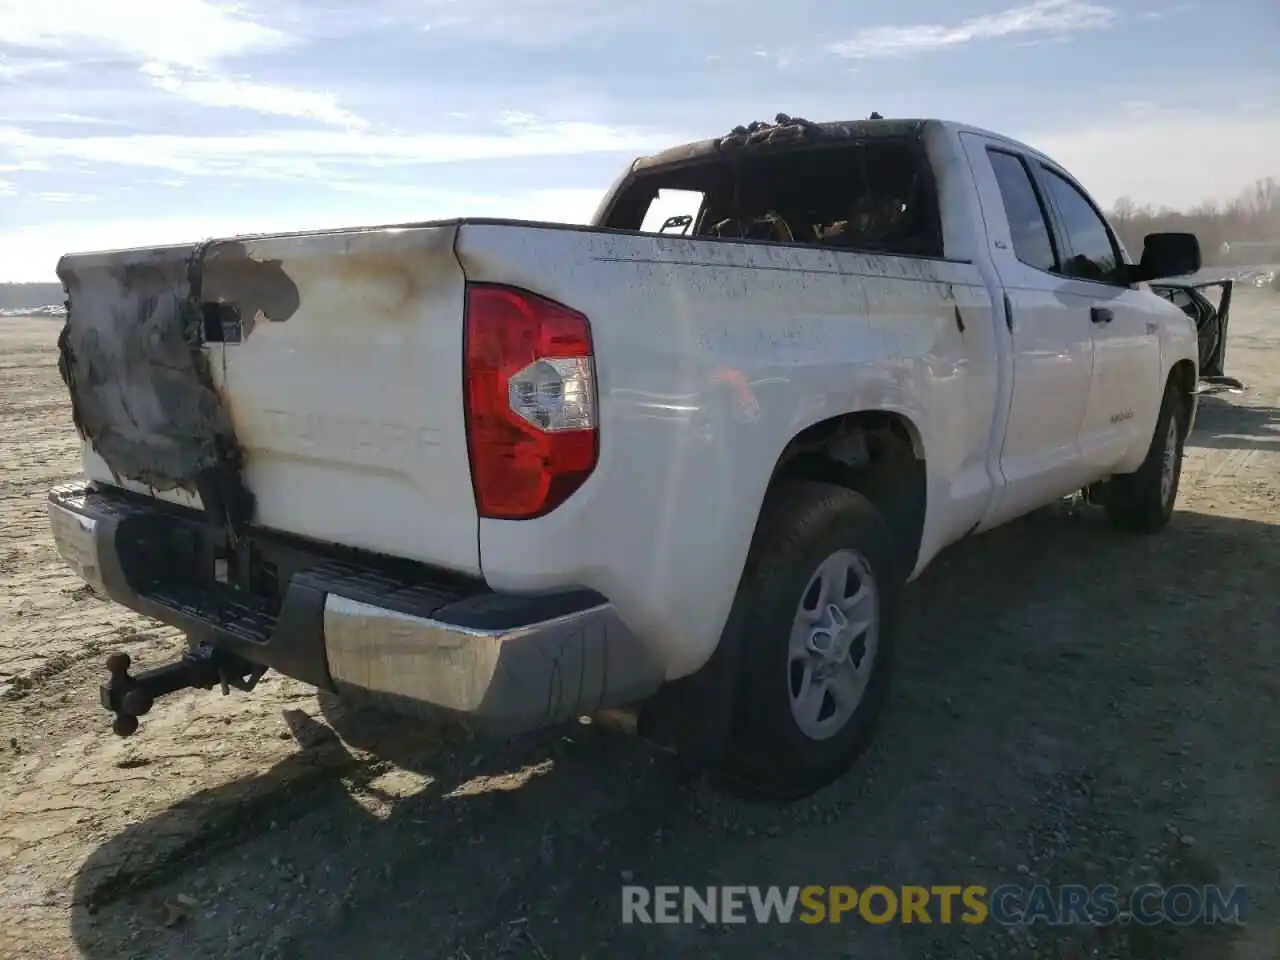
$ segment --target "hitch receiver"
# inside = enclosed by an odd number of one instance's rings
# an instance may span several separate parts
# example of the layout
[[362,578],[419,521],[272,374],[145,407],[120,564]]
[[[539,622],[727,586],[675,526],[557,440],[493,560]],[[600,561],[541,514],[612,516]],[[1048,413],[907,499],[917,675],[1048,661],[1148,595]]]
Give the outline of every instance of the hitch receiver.
[[148,713],[159,698],[184,689],[193,688],[207,690],[220,684],[223,695],[227,695],[232,687],[247,692],[252,690],[268,668],[250,662],[230,652],[202,644],[194,647],[180,660],[131,675],[129,671],[132,662],[127,653],[119,652],[110,655],[106,662],[110,680],[100,686],[101,702],[105,709],[114,714],[112,731],[121,737],[131,736],[138,728],[138,718]]

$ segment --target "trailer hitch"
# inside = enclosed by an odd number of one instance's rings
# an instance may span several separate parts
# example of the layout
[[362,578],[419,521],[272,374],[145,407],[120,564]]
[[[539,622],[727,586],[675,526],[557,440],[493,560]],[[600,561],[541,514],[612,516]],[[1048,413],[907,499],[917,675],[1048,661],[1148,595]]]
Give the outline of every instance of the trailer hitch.
[[219,684],[223,695],[229,694],[231,688],[251,692],[268,668],[255,664],[235,654],[204,644],[194,647],[180,660],[131,675],[129,671],[133,662],[127,653],[119,652],[110,655],[106,662],[110,680],[100,686],[101,702],[105,709],[114,714],[112,729],[119,737],[131,736],[138,728],[138,718],[148,713],[158,698],[189,688],[208,690]]

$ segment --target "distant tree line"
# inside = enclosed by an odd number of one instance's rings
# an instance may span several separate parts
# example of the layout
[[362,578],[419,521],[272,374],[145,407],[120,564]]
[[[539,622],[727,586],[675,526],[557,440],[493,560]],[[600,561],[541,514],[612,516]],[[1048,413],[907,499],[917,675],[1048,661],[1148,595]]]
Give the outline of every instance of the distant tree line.
[[66,297],[59,283],[0,283],[0,310],[34,310],[47,306],[62,303]]
[[1199,237],[1206,265],[1223,266],[1271,264],[1280,262],[1280,185],[1275,178],[1270,177],[1254,183],[1234,199],[1224,203],[1210,201],[1199,204],[1186,211],[1177,211],[1167,207],[1138,206],[1131,198],[1121,197],[1109,215],[1114,228],[1132,257],[1140,256],[1144,236],[1149,233],[1170,231],[1191,232]]

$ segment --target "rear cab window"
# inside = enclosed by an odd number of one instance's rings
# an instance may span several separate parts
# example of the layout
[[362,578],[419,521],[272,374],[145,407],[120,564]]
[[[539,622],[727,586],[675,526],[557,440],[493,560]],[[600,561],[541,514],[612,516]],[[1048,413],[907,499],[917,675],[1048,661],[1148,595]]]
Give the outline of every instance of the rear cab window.
[[[677,233],[699,238],[795,244],[909,256],[944,257],[942,231],[934,175],[921,141],[913,136],[857,136],[714,153],[686,162],[640,172],[619,191],[604,226],[616,229]],[[675,223],[673,217],[692,217],[691,223]]]

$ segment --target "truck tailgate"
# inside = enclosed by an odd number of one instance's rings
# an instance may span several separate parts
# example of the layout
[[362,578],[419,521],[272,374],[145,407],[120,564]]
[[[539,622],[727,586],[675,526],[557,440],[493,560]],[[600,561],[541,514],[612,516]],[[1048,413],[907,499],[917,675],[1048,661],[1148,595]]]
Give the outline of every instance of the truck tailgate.
[[477,518],[468,462],[462,383],[464,277],[453,247],[458,224],[451,223],[219,240],[196,245],[66,256],[57,269],[69,295],[69,312],[60,342],[60,368],[70,391],[76,424],[86,442],[85,463],[89,478],[200,507],[231,528],[254,525],[468,572],[478,573]]

